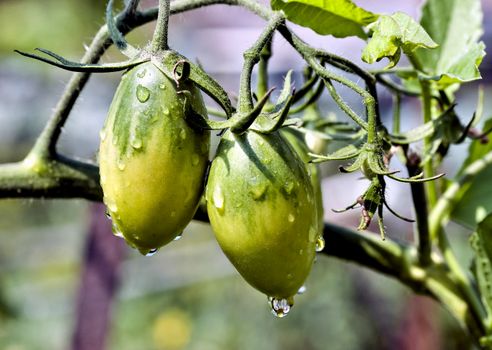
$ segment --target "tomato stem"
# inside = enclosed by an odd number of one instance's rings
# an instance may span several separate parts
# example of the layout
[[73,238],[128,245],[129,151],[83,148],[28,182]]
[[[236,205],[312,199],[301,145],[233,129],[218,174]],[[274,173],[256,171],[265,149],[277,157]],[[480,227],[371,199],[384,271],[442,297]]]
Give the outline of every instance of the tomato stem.
[[263,49],[271,40],[273,34],[277,28],[279,26],[284,22],[284,16],[277,11],[270,20],[265,28],[257,40],[249,49],[244,52],[244,61],[240,79],[240,87],[238,109],[239,113],[250,113],[253,109],[253,102],[251,94],[251,77],[254,66],[259,62]]
[[170,0],[159,0],[158,13],[157,21],[155,29],[152,40],[152,53],[156,54],[161,51],[169,50],[168,41],[168,27],[170,15]]

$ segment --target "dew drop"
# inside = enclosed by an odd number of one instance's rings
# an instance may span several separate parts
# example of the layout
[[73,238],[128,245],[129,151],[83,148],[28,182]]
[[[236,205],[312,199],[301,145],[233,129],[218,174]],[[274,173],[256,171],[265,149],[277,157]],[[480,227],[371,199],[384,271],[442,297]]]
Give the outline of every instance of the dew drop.
[[142,139],[139,137],[132,137],[130,141],[131,146],[135,149],[141,149],[143,144],[142,143]]
[[257,201],[259,200],[263,200],[265,197],[268,187],[268,185],[264,183],[259,183],[261,184],[256,185],[251,188],[250,193],[253,199]]
[[187,138],[187,133],[185,129],[183,128],[181,129],[179,134],[181,139],[184,140]]
[[162,83],[160,84],[159,85],[159,89],[164,90],[166,89],[166,85]]
[[121,158],[119,158],[117,162],[118,169],[122,171],[126,168],[126,165],[123,159]]
[[194,166],[198,165],[200,159],[198,155],[197,154],[193,154],[192,157],[192,165]]
[[316,243],[316,252],[320,252],[324,249],[325,245],[325,241],[323,237],[322,236],[318,236]]
[[146,69],[144,69],[140,70],[137,74],[137,75],[139,78],[143,78],[146,74]]
[[284,188],[285,192],[289,195],[291,194],[294,188],[294,183],[290,181],[289,181],[285,183]]
[[104,141],[106,139],[107,133],[105,129],[106,128],[104,128],[100,130],[99,134],[101,141]]
[[286,299],[269,298],[270,302],[271,311],[273,315],[279,318],[282,318],[286,316],[290,311],[292,304]]
[[297,292],[297,294],[299,294],[300,295],[305,293],[307,289],[305,285],[304,285],[302,286],[301,286]]
[[139,84],[137,87],[136,95],[138,100],[142,103],[144,103],[149,99],[150,95],[150,90],[143,86]]
[[224,213],[225,205],[224,200],[224,196],[222,192],[222,190],[220,186],[216,186],[213,193],[213,201],[215,206],[219,212],[220,214]]
[[163,114],[167,116],[168,114],[169,116],[170,112],[168,108],[164,108],[162,112],[163,112]]
[[291,224],[292,223],[295,221],[295,215],[291,213],[288,215],[288,220]]
[[158,250],[157,248],[153,248],[153,249],[148,250],[145,255],[145,256],[150,257],[148,256],[153,256]]
[[112,227],[112,231],[114,235],[115,236],[119,238],[124,238],[124,237],[122,233],[118,228],[114,222],[113,221]]
[[179,241],[182,237],[182,232],[178,234],[174,239],[174,241]]

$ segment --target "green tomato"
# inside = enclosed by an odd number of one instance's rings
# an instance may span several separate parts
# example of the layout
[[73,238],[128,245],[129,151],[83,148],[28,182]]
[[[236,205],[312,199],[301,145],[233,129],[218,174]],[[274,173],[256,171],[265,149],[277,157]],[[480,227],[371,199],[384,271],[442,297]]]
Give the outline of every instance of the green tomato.
[[197,208],[203,189],[203,180],[208,161],[210,133],[192,129],[184,119],[191,110],[206,116],[206,110],[199,89],[191,82],[180,82],[180,89],[184,93],[178,93],[176,84],[159,70],[154,64],[149,62],[140,65],[128,71],[123,77],[113,99],[105,125],[102,131],[99,156],[101,185],[104,193],[104,201],[112,218],[115,232],[122,234],[129,244],[139,249],[143,254],[156,249],[171,241],[179,235],[192,218]]
[[318,223],[313,189],[305,167],[299,157],[288,145],[284,138],[277,132],[265,136],[250,130],[242,134],[234,134],[228,130],[222,138],[210,170],[206,191],[207,207],[211,224],[218,242],[225,254],[247,282],[260,291],[272,297],[272,309],[288,301],[291,303],[292,298],[303,284],[311,269],[315,255],[315,248],[318,231]]

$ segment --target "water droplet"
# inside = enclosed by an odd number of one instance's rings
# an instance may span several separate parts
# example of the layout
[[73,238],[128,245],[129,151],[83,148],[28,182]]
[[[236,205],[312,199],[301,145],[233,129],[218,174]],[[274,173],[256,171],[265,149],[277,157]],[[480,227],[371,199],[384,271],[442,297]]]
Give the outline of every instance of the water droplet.
[[99,133],[101,141],[104,141],[106,139],[107,133],[104,127],[103,129],[101,129]]
[[105,203],[110,214],[116,214],[118,211],[118,209],[116,205],[113,201],[106,200],[106,202]]
[[165,116],[166,114],[166,116],[170,114],[170,112],[168,108],[164,108],[162,111]]
[[182,232],[178,234],[174,239],[174,241],[179,241],[182,237]]
[[192,165],[194,166],[198,165],[199,161],[200,161],[200,157],[196,154],[193,154],[192,157]]
[[140,137],[134,136],[136,137],[132,137],[130,141],[131,146],[135,149],[141,149],[143,144],[142,143],[142,139]]
[[120,238],[124,238],[124,237],[122,233],[118,228],[114,222],[113,221],[112,227],[112,231],[114,235],[115,236]]
[[213,200],[215,207],[216,207],[220,214],[224,213],[225,205],[224,200],[224,196],[222,192],[222,190],[220,186],[216,186],[213,193]]
[[322,236],[318,236],[316,243],[316,252],[320,252],[324,249],[325,245],[325,241],[323,237]]
[[140,70],[137,74],[137,75],[139,78],[143,78],[145,76],[147,71],[145,70],[147,69],[144,69]]
[[181,129],[179,134],[181,139],[184,140],[187,138],[187,133],[185,129],[183,128]]
[[268,187],[269,186],[265,183],[261,183],[257,185],[252,187],[250,191],[250,193],[254,200],[262,200],[265,198]]
[[159,89],[164,90],[166,89],[166,85],[162,83],[160,84],[159,85]]
[[289,195],[291,194],[294,188],[294,183],[290,181],[287,181],[284,186],[284,188],[285,192]]
[[142,103],[144,103],[149,99],[150,95],[150,90],[143,86],[139,84],[137,87],[136,95],[138,100]]
[[146,254],[144,255],[148,257],[150,256],[153,256],[158,250],[157,248],[153,248],[153,249],[148,250]]
[[292,223],[295,221],[295,215],[292,213],[291,212],[288,216],[288,220],[291,224]]
[[279,318],[282,318],[286,316],[290,311],[292,305],[287,299],[283,299],[271,298],[270,301],[271,311],[273,315]]
[[307,289],[305,285],[304,285],[302,286],[301,286],[297,292],[297,294],[299,294],[300,295],[305,293]]
[[119,158],[117,162],[118,169],[122,171],[126,168],[126,165],[123,159],[121,158]]

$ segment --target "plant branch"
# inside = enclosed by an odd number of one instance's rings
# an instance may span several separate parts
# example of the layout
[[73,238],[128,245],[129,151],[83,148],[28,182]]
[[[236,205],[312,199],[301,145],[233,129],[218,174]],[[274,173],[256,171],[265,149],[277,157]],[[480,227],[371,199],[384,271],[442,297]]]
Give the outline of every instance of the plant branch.
[[253,102],[251,94],[251,77],[254,66],[259,62],[263,49],[271,40],[273,34],[277,28],[284,20],[284,16],[280,13],[275,13],[269,21],[266,27],[253,45],[243,53],[244,59],[243,67],[240,79],[240,87],[238,107],[238,113],[249,113],[253,108]]

